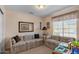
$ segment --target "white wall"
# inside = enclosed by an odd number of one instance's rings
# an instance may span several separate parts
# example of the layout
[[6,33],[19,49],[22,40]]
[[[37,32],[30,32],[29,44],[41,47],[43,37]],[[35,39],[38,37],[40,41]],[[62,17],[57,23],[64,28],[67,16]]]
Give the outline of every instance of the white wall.
[[1,49],[2,37],[2,15],[0,11],[0,51],[1,53]]
[[[42,33],[40,29],[40,22],[42,22],[42,19],[40,17],[34,16],[30,14],[18,12],[10,10],[6,8],[6,22],[5,27],[6,31],[5,32],[5,37],[10,37],[14,36],[18,34],[18,35],[22,35],[22,36],[27,34],[27,35],[36,33],[40,33],[41,34]],[[20,21],[29,22],[33,22],[34,24],[34,32],[29,32],[19,33],[18,30],[18,22]]]
[[[4,20],[4,14],[3,15],[0,11],[0,52],[4,51],[3,50],[4,44],[4,33],[5,31],[4,26],[4,22],[5,18]],[[3,13],[5,12],[4,6],[0,6],[0,10],[1,9]]]

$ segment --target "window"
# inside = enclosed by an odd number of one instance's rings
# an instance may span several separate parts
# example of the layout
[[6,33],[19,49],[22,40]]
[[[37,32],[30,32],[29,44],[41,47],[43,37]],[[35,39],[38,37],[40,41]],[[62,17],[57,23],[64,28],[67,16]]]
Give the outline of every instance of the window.
[[77,32],[76,28],[77,22],[77,20],[75,19],[71,19],[69,20],[65,20],[63,26],[64,24],[63,28],[64,26],[64,36],[68,37],[72,37],[76,38]]
[[63,21],[57,21],[53,22],[53,34],[59,36],[63,36],[62,31],[63,33],[62,29],[62,25],[63,27],[62,22]]
[[57,21],[53,21],[53,35],[59,36],[70,37],[76,38],[77,36],[77,29],[76,24],[77,26],[77,20],[75,19],[67,19],[69,20]]

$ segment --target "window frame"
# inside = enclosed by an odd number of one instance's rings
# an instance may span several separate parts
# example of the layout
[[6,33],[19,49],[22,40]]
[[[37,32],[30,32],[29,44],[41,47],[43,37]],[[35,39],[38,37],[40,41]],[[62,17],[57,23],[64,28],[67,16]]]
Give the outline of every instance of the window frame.
[[[53,36],[56,33],[54,32],[55,28],[54,28],[55,25],[54,25],[54,22],[61,22],[62,23],[62,30],[61,31],[62,31],[62,34],[61,35],[59,34],[54,36],[64,36],[64,37],[73,37],[73,38],[77,38],[77,19],[76,18],[73,18],[74,19],[58,20],[58,21],[55,21],[53,20]],[[65,21],[69,22],[69,21],[74,21],[75,20],[75,22],[72,22],[72,24],[70,25],[71,26],[71,25],[75,25],[70,28],[67,22],[68,28],[65,28],[66,25],[65,25]],[[73,34],[73,36],[69,36],[69,35],[72,35],[71,33],[75,30],[75,34]],[[72,32],[69,31],[70,29],[75,28],[72,30]],[[68,30],[68,31],[65,31],[65,29]],[[66,36],[68,34],[68,36]],[[67,34],[64,33],[67,33]],[[70,23],[69,23],[70,24]],[[74,27],[75,26],[75,27]],[[59,29],[59,28],[58,28]],[[75,35],[75,36],[74,35]],[[74,37],[73,36],[74,36]]]

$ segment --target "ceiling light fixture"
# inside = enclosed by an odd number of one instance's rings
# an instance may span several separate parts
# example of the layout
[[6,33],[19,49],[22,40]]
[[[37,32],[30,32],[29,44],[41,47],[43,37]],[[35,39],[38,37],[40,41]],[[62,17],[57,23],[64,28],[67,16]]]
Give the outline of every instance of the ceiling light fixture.
[[40,9],[44,9],[48,6],[44,5],[37,5],[36,8]]

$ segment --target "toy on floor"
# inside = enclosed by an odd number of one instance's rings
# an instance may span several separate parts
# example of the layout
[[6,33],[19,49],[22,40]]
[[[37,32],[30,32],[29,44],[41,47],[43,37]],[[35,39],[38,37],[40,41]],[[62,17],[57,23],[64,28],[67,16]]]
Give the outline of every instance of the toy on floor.
[[71,54],[79,54],[79,41],[77,40],[75,40],[71,42],[72,47],[72,51]]
[[79,47],[79,41],[75,40],[73,42],[72,40],[72,45],[75,45],[73,46]]
[[79,48],[75,47],[72,48],[72,53],[70,54],[79,54]]
[[56,54],[61,53],[59,54],[64,53],[68,50],[67,46],[68,48],[68,44],[63,42],[59,44],[52,53],[54,53],[52,54],[58,53]]

